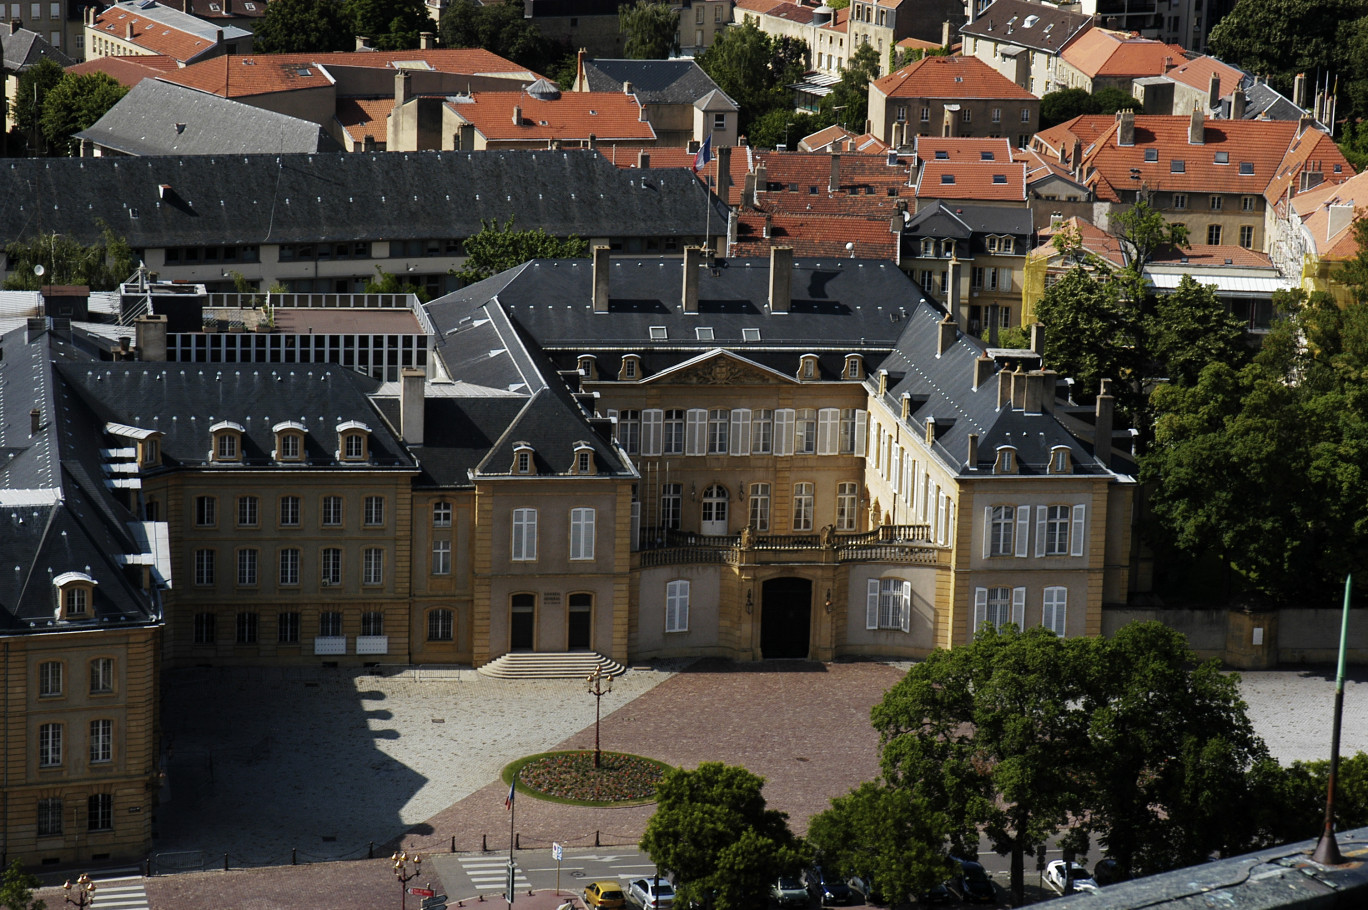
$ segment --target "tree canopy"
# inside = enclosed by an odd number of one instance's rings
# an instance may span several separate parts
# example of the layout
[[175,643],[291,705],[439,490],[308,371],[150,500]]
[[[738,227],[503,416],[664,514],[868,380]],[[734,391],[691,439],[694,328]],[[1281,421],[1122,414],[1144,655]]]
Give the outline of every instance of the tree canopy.
[[43,58],[30,68],[20,73],[17,78],[13,115],[15,120],[15,129],[29,142],[39,146],[41,137],[39,131],[41,116],[47,95],[66,76],[63,68],[50,58]]
[[81,75],[66,73],[43,99],[40,128],[52,151],[73,156],[79,152],[79,144],[72,138],[74,134],[90,128],[127,94],[129,89],[107,74],[98,72]]
[[657,866],[674,874],[677,901],[726,910],[749,910],[764,900],[770,886],[779,875],[795,873],[807,858],[804,846],[790,831],[785,813],[767,808],[762,792],[764,780],[743,768],[712,762],[700,764],[696,770],[676,768],[667,772],[656,789],[657,807],[646,827],[640,846]]
[[512,215],[502,226],[496,222],[482,222],[482,230],[465,241],[466,260],[457,274],[466,283],[473,283],[533,259],[546,258],[576,258],[585,256],[588,251],[588,242],[574,235],[561,241],[541,228],[518,230],[514,228],[514,219]]
[[868,110],[868,84],[879,77],[881,61],[878,53],[872,45],[864,44],[852,54],[841,71],[840,81],[833,87],[832,92],[821,100],[821,113],[832,123],[840,124],[856,134],[864,133]]
[[24,871],[19,860],[15,859],[0,878],[0,906],[10,910],[45,910],[46,906],[44,901],[33,899],[31,892],[41,886],[40,879]]
[[678,30],[679,26],[679,13],[662,0],[637,0],[632,4],[619,6],[619,31],[625,35],[624,56],[630,59],[666,59],[679,50]]
[[[5,249],[11,273],[2,286],[9,290],[39,290],[50,285],[82,285],[94,290],[112,290],[130,277],[137,267],[137,262],[126,240],[103,223],[101,240],[87,246],[66,235],[51,233],[11,243]],[[38,277],[33,270],[36,265],[43,265],[44,274]]]
[[1142,106],[1139,100],[1114,86],[1108,86],[1091,93],[1082,88],[1066,88],[1047,93],[1041,99],[1041,129],[1047,129],[1081,115],[1090,114],[1112,114],[1121,109],[1139,110]]
[[420,43],[420,34],[436,30],[423,0],[343,0],[343,12],[349,22],[354,35],[370,37],[375,48],[383,50],[399,50],[417,48]]
[[453,0],[442,13],[438,29],[441,45],[450,48],[482,48],[517,63],[533,72],[551,74],[568,54],[573,58],[571,49],[545,39],[530,19],[524,18],[522,0],[493,0],[483,5],[473,0]]
[[355,40],[350,17],[344,13],[342,0],[273,0],[268,5],[264,16],[254,29],[254,51],[264,54],[345,51],[355,49]]
[[718,34],[710,47],[697,57],[697,62],[722,91],[734,100],[740,109],[739,118],[741,133],[749,136],[753,123],[769,114],[780,112],[790,116],[793,112],[786,85],[800,80],[805,67],[807,49],[804,42],[791,38],[770,36],[759,30],[753,22],[747,21],[741,25],[729,27]]

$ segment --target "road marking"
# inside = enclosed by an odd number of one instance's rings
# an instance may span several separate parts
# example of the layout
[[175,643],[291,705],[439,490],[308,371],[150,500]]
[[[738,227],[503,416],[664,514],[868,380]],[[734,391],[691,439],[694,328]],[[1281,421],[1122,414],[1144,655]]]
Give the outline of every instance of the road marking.
[[[508,861],[506,857],[469,857],[463,856],[458,859],[463,870],[470,879],[477,891],[495,891],[502,892],[506,885]],[[531,891],[531,884],[522,870],[515,863],[514,886],[517,891]]]
[[135,867],[110,870],[90,877],[96,885],[95,896],[98,900],[98,907],[114,910],[150,910],[143,879],[139,870]]

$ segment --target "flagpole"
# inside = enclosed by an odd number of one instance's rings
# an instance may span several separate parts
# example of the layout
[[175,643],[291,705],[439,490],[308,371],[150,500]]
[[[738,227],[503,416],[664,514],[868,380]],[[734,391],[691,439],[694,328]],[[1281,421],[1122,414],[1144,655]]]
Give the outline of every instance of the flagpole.
[[516,802],[516,790],[517,772],[515,771],[511,782],[509,796],[510,832],[508,862],[506,879],[507,903],[511,909],[514,902],[514,854]]
[[1348,621],[1349,617],[1351,586],[1351,575],[1346,575],[1343,603],[1342,618],[1332,729],[1332,750],[1328,780],[1323,831],[1312,855],[1313,860],[1322,865],[1342,865],[1345,861],[1338,847],[1334,832],[1334,799],[1339,761]]

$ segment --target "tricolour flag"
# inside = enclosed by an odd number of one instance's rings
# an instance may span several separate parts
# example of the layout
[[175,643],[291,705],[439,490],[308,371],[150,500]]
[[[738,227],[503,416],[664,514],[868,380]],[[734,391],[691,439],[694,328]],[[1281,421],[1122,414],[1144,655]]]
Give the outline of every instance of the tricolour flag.
[[514,803],[515,796],[516,776],[511,784],[505,800],[505,808],[510,811],[512,810]]
[[710,133],[697,152],[695,156],[692,168],[696,174],[699,172],[714,158],[711,152],[711,135]]

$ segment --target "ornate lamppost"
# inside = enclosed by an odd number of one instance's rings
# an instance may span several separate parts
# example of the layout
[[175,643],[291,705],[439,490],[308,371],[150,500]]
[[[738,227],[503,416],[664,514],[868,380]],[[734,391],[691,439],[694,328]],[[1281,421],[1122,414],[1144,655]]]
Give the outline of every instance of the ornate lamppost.
[[[406,907],[406,884],[421,873],[422,856],[418,853],[410,855],[402,851],[397,851],[392,856],[394,873],[401,889],[401,910]],[[412,869],[408,867],[412,862]]]
[[596,702],[594,768],[599,770],[601,763],[601,757],[599,729],[601,706],[601,697],[611,692],[613,679],[612,675],[603,673],[603,669],[600,665],[587,679],[588,683],[588,693],[595,696]]
[[85,872],[76,879],[74,886],[72,880],[67,880],[63,886],[65,903],[75,906],[79,910],[83,910],[93,906],[96,889],[96,885]]

